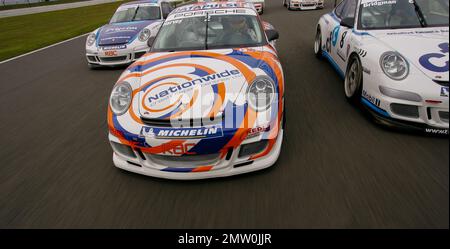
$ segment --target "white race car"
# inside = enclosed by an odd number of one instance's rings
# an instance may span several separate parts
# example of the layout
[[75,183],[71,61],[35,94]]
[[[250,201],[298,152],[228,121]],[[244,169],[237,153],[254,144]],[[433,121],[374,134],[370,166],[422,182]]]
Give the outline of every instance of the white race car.
[[166,20],[153,43],[150,52],[131,65],[121,76],[112,90],[108,111],[109,140],[114,152],[113,161],[116,166],[122,169],[146,175],[164,178],[185,180],[229,176],[264,169],[274,164],[279,156],[283,139],[284,123],[284,79],[282,67],[271,41],[278,39],[278,33],[268,24],[262,24],[252,4],[240,2],[194,4],[175,9]]
[[283,0],[283,6],[287,7],[290,10],[298,9],[301,10],[311,10],[320,9],[324,8],[324,0]]
[[317,57],[328,59],[344,81],[345,96],[354,103],[360,103],[370,111],[379,123],[402,128],[422,131],[428,134],[448,135],[449,117],[449,0],[391,0],[387,1],[367,0],[343,0],[332,12],[321,17],[318,24],[314,47],[314,51]]
[[96,30],[89,35],[86,42],[86,56],[88,64],[91,68],[99,66],[112,66],[128,64],[136,60],[145,54],[149,48],[147,44],[148,38],[156,35],[163,21],[172,10],[172,4],[167,0],[146,0],[142,1],[129,2],[121,5],[116,11],[108,24],[101,27]]

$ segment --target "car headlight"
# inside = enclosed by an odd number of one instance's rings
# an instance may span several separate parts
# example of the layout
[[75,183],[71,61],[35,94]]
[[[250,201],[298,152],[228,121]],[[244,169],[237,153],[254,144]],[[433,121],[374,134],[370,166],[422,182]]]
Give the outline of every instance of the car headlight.
[[406,78],[408,76],[409,72],[409,65],[407,61],[403,56],[398,53],[394,52],[386,52],[381,56],[380,60],[380,64],[383,71],[387,76],[394,80],[402,80]]
[[132,89],[129,83],[128,82],[124,82],[118,84],[114,87],[110,97],[110,105],[113,112],[117,115],[121,115],[125,113],[128,109],[131,103],[132,97]]
[[96,35],[95,33],[91,33],[87,38],[86,44],[89,46],[91,46],[95,43],[96,39]]
[[152,32],[148,29],[143,29],[140,33],[138,39],[140,40],[138,41],[145,42],[150,37],[151,33]]
[[262,111],[267,110],[270,106],[274,97],[275,93],[275,87],[273,82],[270,78],[263,76],[259,76],[253,81],[247,91],[247,101],[250,107],[256,111]]

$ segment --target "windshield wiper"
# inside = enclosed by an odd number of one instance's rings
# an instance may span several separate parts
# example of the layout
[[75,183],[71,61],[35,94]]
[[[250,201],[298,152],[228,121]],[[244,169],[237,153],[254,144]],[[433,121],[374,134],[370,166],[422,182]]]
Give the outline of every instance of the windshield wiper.
[[205,44],[204,49],[207,50],[208,50],[208,37],[209,21],[209,13],[206,13],[206,24],[205,39]]
[[136,17],[138,11],[140,7],[141,6],[137,6],[137,7],[133,16],[131,20],[134,21]]
[[419,6],[415,0],[413,0],[413,2],[417,16],[418,16],[420,23],[422,27],[427,27],[428,25],[426,21],[425,17],[420,6]]

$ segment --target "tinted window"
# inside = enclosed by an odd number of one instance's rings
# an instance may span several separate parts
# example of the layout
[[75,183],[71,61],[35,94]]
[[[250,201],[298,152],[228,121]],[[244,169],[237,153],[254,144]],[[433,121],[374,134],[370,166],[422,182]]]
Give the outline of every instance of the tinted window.
[[359,19],[359,27],[362,29],[383,29],[406,28],[431,27],[444,26],[449,26],[449,0],[418,0],[414,1],[408,0],[397,0],[395,1],[382,1],[384,4],[362,3],[361,5]]
[[347,0],[347,2],[343,10],[342,17],[343,18],[354,18],[357,6],[357,0]]
[[337,17],[341,18],[343,9],[344,9],[345,3],[346,1],[345,0],[343,1],[336,7],[335,12],[336,16],[339,16]]

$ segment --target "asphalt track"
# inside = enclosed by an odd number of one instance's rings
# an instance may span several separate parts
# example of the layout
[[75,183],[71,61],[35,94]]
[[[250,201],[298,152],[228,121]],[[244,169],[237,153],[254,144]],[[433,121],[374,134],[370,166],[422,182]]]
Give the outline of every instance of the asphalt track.
[[383,129],[371,122],[362,112],[348,104],[344,98],[342,81],[327,62],[315,59],[312,50],[316,23],[320,15],[330,10],[332,1],[328,1],[326,9],[319,11],[289,11],[282,7],[281,0],[267,1],[267,6],[263,18],[271,22],[281,32],[278,47],[286,78],[287,131],[281,155],[276,165],[268,170],[229,178],[186,182],[156,179],[122,171],[112,165],[112,151],[107,142],[106,111],[110,90],[123,69],[90,71],[83,57],[84,37],[0,65],[0,228],[445,228],[449,228],[449,140],[395,132]]

